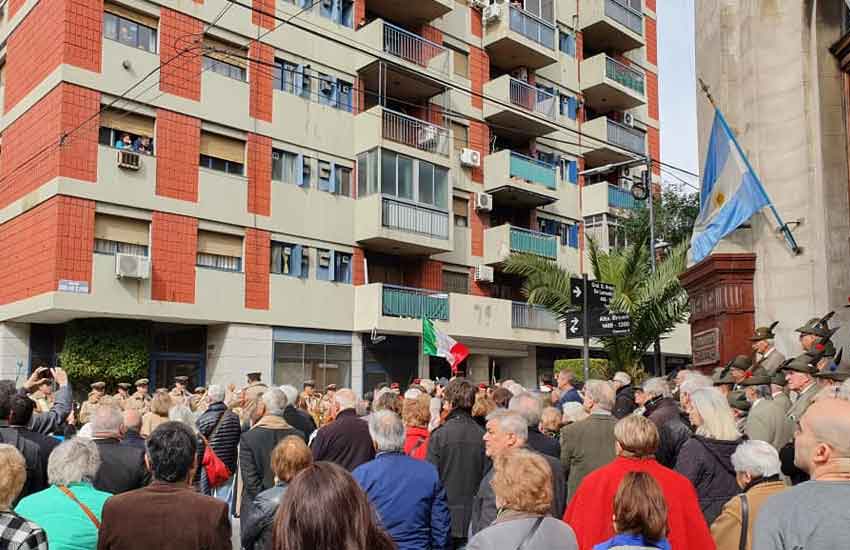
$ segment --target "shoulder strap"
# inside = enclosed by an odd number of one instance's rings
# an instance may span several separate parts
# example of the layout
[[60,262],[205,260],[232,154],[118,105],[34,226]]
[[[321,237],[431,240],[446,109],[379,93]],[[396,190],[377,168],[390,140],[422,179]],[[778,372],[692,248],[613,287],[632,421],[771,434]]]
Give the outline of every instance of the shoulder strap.
[[226,408],[222,413],[214,426],[213,430],[210,432],[209,439],[213,439],[226,414],[229,412]]
[[101,524],[100,522],[90,508],[83,503],[65,486],[59,484],[58,489],[61,491],[78,505],[98,530],[100,529]]
[[517,550],[524,550],[533,538],[538,530],[541,524],[544,519],[544,516],[537,518],[537,519],[532,527],[529,531],[516,549]]
[[741,529],[741,534],[739,542],[739,550],[746,550],[748,539],[749,517],[749,506],[746,494],[739,495],[741,503],[742,525]]

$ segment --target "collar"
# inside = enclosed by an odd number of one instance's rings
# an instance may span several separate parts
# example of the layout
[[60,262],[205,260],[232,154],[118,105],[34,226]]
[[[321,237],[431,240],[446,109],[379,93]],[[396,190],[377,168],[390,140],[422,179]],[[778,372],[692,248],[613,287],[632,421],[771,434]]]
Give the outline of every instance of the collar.
[[762,397],[758,398],[751,404],[751,409],[756,407],[760,402],[764,400],[764,398],[760,398]]
[[769,355],[775,351],[775,347],[771,347],[763,354],[762,355],[762,359],[764,359],[768,357]]
[[351,408],[352,409],[345,409],[336,414],[336,419],[338,419],[342,417],[357,417],[357,414],[355,409]]
[[780,391],[772,393],[772,397],[775,399],[776,397],[781,395],[785,395],[784,390],[780,390]]
[[817,381],[813,379],[810,383],[809,385],[805,386],[802,390],[797,393],[801,396],[806,393],[811,389],[817,387]]
[[612,412],[600,409],[596,410],[594,410],[590,413],[591,417],[592,415],[603,416],[612,416]]
[[751,489],[757,486],[767,483],[776,482],[780,481],[780,476],[778,474],[771,476],[767,477],[763,477],[752,481],[747,485],[743,488],[743,492],[747,492]]
[[389,457],[393,456],[404,455],[403,451],[381,451],[376,453],[376,459],[379,457]]

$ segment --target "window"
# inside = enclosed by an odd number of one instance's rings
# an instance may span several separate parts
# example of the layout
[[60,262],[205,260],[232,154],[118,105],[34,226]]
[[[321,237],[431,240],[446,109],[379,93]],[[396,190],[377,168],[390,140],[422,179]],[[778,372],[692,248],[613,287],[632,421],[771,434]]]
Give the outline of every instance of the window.
[[576,184],[578,181],[578,161],[564,158],[561,158],[559,165],[560,178],[571,183]]
[[568,235],[568,246],[574,248],[579,248],[579,224],[573,224],[569,226]]
[[391,151],[382,150],[381,155],[381,192],[386,195],[395,196],[412,200],[413,198],[413,159],[398,154]]
[[351,284],[351,272],[352,255],[328,249],[318,249],[317,270],[317,279],[327,281]]
[[117,41],[126,45],[153,53],[157,53],[157,20],[153,17],[129,10],[120,6],[110,4],[106,4],[104,14],[103,31],[106,38]]
[[[353,27],[353,4],[354,0],[319,0],[319,14],[324,17],[338,24],[349,28]],[[306,8],[310,8],[317,3],[316,0],[286,0]]]
[[320,160],[318,163],[318,189],[324,191],[331,191],[332,189],[331,182],[333,178],[335,184],[335,177],[332,172],[332,166],[330,162]]
[[196,262],[196,266],[229,271],[241,271],[242,265],[242,237],[238,236],[201,230],[198,233],[198,246]]
[[205,71],[209,70],[213,72],[236,80],[247,81],[245,68],[205,55],[203,57],[203,68]]
[[239,140],[212,133],[201,131],[199,166],[206,168],[240,176],[244,175],[244,142]]
[[451,271],[443,271],[443,291],[451,293],[468,294],[469,292],[469,273],[462,273]]
[[[300,160],[301,164],[300,168],[301,178],[301,182],[300,186],[307,188],[309,188],[311,184],[312,173],[313,159],[300,155]],[[296,171],[298,171],[298,166],[296,166]]]
[[288,152],[277,149],[272,149],[272,180],[295,184],[296,182],[296,174],[295,169],[297,162],[298,154]]
[[345,81],[337,80],[337,84],[339,91],[337,108],[347,112],[353,112],[353,92],[352,83]]
[[271,273],[286,275],[301,278],[307,278],[309,274],[309,255],[308,248],[301,245],[290,244],[272,241],[271,246],[271,264],[270,269]]
[[464,125],[455,122],[451,122],[450,126],[451,128],[453,140],[453,146],[455,151],[459,156],[462,150],[469,147],[468,127]]
[[458,227],[468,227],[468,209],[469,203],[468,199],[456,197],[454,197],[453,202],[454,224]]
[[94,253],[113,255],[117,253],[130,254],[141,256],[148,256],[149,232],[149,221],[102,214],[95,214],[94,241]]
[[111,109],[106,109],[100,114],[99,144],[120,149],[127,149],[144,154],[154,154],[152,137],[154,133],[154,119],[142,115]]
[[578,102],[577,98],[561,93],[559,97],[560,112],[561,116],[566,116],[573,120],[578,119]]
[[337,166],[335,172],[336,183],[334,192],[339,195],[347,197],[351,197],[351,169],[346,167]]
[[559,34],[559,48],[561,52],[572,57],[576,57],[576,39],[574,33],[561,31]]
[[467,53],[463,51],[452,48],[449,48],[452,53],[454,73],[457,76],[468,79],[469,77],[469,57]]
[[447,208],[448,178],[448,170],[434,165],[425,161],[416,161],[411,158],[386,150],[381,150],[381,193],[430,205],[443,209]]
[[435,166],[430,163],[419,161],[418,185],[419,193],[419,202],[425,204],[431,205],[441,209],[447,209],[447,203],[448,171],[444,168]]
[[537,17],[549,22],[554,22],[554,0],[524,0],[525,10]]
[[[321,343],[309,343],[281,342],[274,342],[274,373],[273,380],[275,384],[293,384],[299,387],[306,380],[314,380],[318,387],[324,388],[329,384],[335,384],[339,387],[350,387],[351,373],[351,358],[352,354],[350,345],[333,345]],[[321,333],[317,330],[318,338],[333,333]]]
[[[273,78],[273,89],[297,95],[305,99],[312,101],[348,112],[353,112],[353,92],[351,83],[327,74],[312,71],[308,66],[295,64],[276,58],[275,66],[272,70]],[[318,88],[314,93],[312,89],[312,83],[315,79]]]
[[364,197],[379,192],[378,175],[379,171],[378,166],[378,149],[375,149],[358,155],[358,167],[357,171],[358,181],[358,197]]
[[243,49],[205,36],[204,42],[203,69],[237,80],[243,81],[247,81],[247,52]]

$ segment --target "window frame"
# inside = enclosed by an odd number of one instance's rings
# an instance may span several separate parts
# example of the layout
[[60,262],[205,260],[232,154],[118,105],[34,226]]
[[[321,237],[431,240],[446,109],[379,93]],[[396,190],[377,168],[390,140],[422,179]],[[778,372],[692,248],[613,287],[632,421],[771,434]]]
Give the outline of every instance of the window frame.
[[[242,272],[243,258],[240,256],[228,256],[217,254],[213,254],[201,252],[196,252],[196,267],[221,271],[232,272]],[[223,265],[211,265],[217,263],[224,264],[228,262],[232,262],[236,265],[228,267]]]
[[124,254],[130,254],[145,257],[149,257],[149,246],[98,238],[94,238],[93,252],[97,254],[114,256],[119,253]]
[[[127,46],[154,54],[158,54],[158,29],[104,10],[102,24],[103,26],[102,37]],[[133,25],[137,27],[135,33],[136,40],[134,44],[121,40],[121,26],[122,22],[128,25]],[[152,49],[146,48],[140,46],[140,29],[144,29],[149,33],[149,38],[148,42]],[[108,31],[107,18],[115,18],[115,35],[110,37],[107,33]]]
[[[246,68],[211,57],[207,55],[202,55],[202,70],[207,71],[241,82],[248,82],[247,73],[248,72]],[[233,76],[235,71],[238,76]]]
[[[208,155],[200,154],[199,163],[199,167],[223,173],[234,176],[245,177],[245,164]],[[215,166],[216,162],[220,163],[224,163],[224,169]],[[239,172],[235,172],[236,167],[238,167]]]

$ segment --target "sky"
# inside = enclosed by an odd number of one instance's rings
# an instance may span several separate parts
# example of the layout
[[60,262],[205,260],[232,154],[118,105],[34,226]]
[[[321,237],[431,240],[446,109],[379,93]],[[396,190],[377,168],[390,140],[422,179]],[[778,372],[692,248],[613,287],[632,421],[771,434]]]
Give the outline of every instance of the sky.
[[[659,93],[661,136],[661,161],[698,174],[700,163],[697,148],[697,129],[694,43],[694,0],[657,0],[659,69]],[[674,184],[680,184],[665,168],[662,173],[662,181]],[[676,172],[682,179],[696,185],[696,179]],[[695,191],[691,187],[686,190]]]

